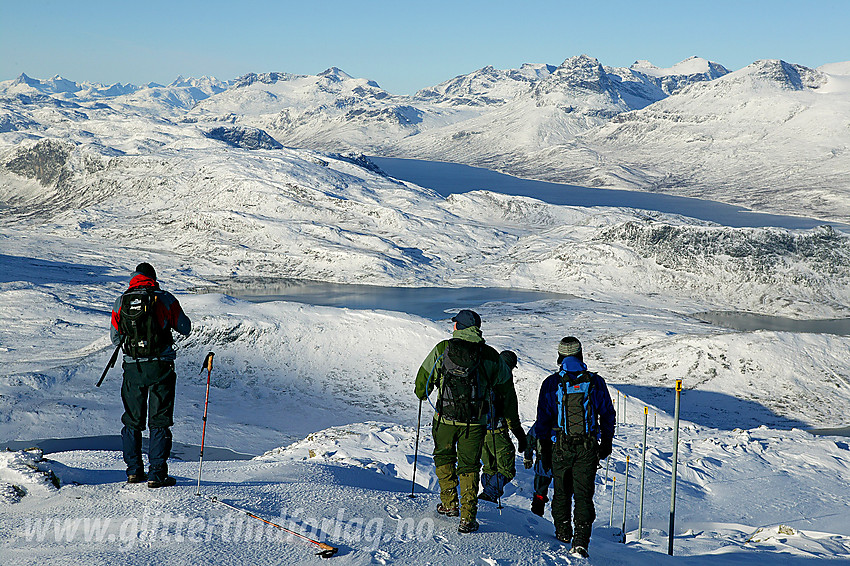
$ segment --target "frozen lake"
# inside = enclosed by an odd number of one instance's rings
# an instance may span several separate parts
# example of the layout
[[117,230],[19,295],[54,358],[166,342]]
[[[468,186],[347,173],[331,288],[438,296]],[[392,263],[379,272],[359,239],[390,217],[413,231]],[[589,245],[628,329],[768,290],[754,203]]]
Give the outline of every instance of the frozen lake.
[[[490,302],[522,304],[546,300],[571,300],[577,297],[567,294],[530,290],[490,287],[466,287],[456,288],[434,287],[388,287],[372,285],[331,283],[305,280],[266,278],[243,278],[220,282],[217,286],[194,289],[198,292],[218,292],[251,302],[290,301],[315,305],[367,310],[388,310],[417,315],[436,321],[451,318],[451,313],[464,308],[475,308]],[[733,311],[712,311],[692,314],[693,318],[714,325],[740,331],[755,331],[759,330],[850,335],[850,319],[821,319],[803,320]]]
[[315,305],[367,310],[386,310],[409,313],[436,321],[451,318],[452,314],[446,312],[469,308],[473,309],[487,302],[526,303],[544,300],[567,300],[576,298],[567,294],[519,289],[484,287],[445,288],[441,287],[390,287],[356,284],[343,284],[291,279],[240,279],[224,282],[215,287],[198,290],[204,292],[221,292],[240,299],[254,302],[281,301],[292,301]]
[[803,320],[757,314],[728,311],[694,313],[693,317],[711,324],[745,332],[761,330],[787,332],[830,334],[850,336],[850,319],[819,319]]
[[451,163],[409,159],[372,157],[368,158],[390,176],[432,189],[444,196],[478,190],[486,190],[506,194],[531,197],[555,205],[626,207],[670,213],[705,220],[732,227],[779,227],[791,229],[808,229],[827,224],[847,231],[850,226],[802,217],[757,213],[741,207],[707,200],[656,193],[613,189],[591,188],[559,183],[523,179],[481,168]]

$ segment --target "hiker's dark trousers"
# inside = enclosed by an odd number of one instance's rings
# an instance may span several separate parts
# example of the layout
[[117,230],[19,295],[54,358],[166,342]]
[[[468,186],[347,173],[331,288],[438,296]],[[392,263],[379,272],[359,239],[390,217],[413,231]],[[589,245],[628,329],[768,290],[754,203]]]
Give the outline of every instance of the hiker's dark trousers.
[[[598,459],[598,447],[595,439],[571,442],[567,439],[557,441],[553,447],[552,470],[554,485],[554,492],[551,507],[552,515],[556,529],[560,532],[574,532],[581,545],[586,547],[589,540],[591,527],[596,515],[593,500]],[[574,498],[574,518],[575,529],[570,529],[571,504]]]
[[140,362],[123,362],[124,375],[121,392],[124,407],[122,437],[123,452],[128,475],[139,475],[145,470],[142,458],[142,432],[146,427],[146,421],[150,429],[149,462],[149,479],[164,480],[167,475],[167,462],[172,444],[172,437],[169,427],[173,425],[173,416],[176,380],[173,361],[153,361]]

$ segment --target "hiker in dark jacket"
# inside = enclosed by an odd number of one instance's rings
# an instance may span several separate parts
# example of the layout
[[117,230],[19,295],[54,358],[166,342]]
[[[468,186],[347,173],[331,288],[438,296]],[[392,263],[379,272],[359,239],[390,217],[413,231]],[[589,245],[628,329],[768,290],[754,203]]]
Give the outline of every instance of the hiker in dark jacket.
[[[123,379],[121,395],[125,411],[122,417],[123,428],[121,433],[124,459],[127,466],[128,483],[148,482],[148,487],[155,488],[176,484],[174,478],[168,476],[167,460],[170,455],[172,440],[170,428],[173,424],[176,377],[174,366],[176,355],[173,345],[172,329],[187,337],[191,331],[191,324],[174,295],[159,288],[154,268],[149,263],[140,263],[131,277],[129,288],[114,303],[111,322],[111,339],[114,346],[123,345]],[[149,456],[149,474],[145,475],[142,457],[142,432],[146,427],[146,415],[150,431]]]
[[[415,395],[422,401],[437,387],[438,393],[432,431],[434,442],[434,461],[441,491],[441,501],[437,508],[438,513],[448,516],[461,516],[458,531],[462,533],[474,532],[480,527],[476,519],[480,462],[487,421],[485,401],[491,389],[502,398],[505,418],[511,431],[519,428],[517,401],[510,370],[496,351],[485,343],[480,328],[481,320],[478,314],[470,310],[461,310],[452,320],[455,324],[452,340],[442,340],[433,348],[418,370],[415,386]],[[460,486],[460,510],[458,503],[458,486]]]
[[[493,392],[490,397],[487,428],[482,453],[483,472],[482,477],[483,490],[478,499],[497,503],[504,492],[504,487],[516,476],[516,451],[525,452],[526,448],[526,435],[521,426],[512,431],[517,439],[518,446],[516,450],[509,436],[509,428],[504,415],[504,400]],[[499,354],[512,372],[517,365],[518,360],[514,351],[506,350]]]
[[[566,337],[558,344],[560,370],[544,380],[540,389],[534,435],[538,438],[551,438],[553,444],[552,457],[552,470],[554,485],[552,512],[557,539],[572,545],[571,552],[586,557],[595,513],[593,499],[597,463],[611,454],[616,418],[614,408],[604,380],[597,374],[588,371],[583,361],[581,342],[573,337]],[[571,502],[575,498],[574,530],[571,523]],[[588,411],[583,408],[584,400],[589,398]],[[587,398],[584,391],[589,386]]]

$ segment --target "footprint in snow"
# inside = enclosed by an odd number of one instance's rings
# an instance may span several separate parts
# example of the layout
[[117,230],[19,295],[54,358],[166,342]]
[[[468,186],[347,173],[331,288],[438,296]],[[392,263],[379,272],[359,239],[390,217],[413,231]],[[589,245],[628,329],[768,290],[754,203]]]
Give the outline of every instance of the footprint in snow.
[[455,546],[449,543],[449,539],[440,533],[434,533],[434,539],[443,547],[446,552],[451,553],[455,552]]
[[398,508],[392,504],[388,504],[385,506],[385,510],[390,518],[397,520],[402,520],[402,516],[400,514]]
[[376,564],[385,565],[391,563],[391,555],[387,552],[382,550],[378,550],[373,553],[372,559],[372,563]]

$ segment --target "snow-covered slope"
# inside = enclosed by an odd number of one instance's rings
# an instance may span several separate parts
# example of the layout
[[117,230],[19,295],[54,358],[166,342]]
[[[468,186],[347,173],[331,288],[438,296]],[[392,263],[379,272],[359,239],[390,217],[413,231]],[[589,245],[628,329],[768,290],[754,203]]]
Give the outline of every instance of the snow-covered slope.
[[552,71],[532,82],[508,101],[476,117],[431,130],[400,140],[393,152],[399,155],[445,160],[445,156],[452,156],[452,161],[494,165],[512,153],[531,151],[569,142],[579,133],[603,124],[619,113],[643,107],[666,96],[660,89],[635,74],[609,74],[596,59],[582,55],[568,59]]
[[432,87],[422,89],[415,94],[414,98],[428,102],[434,102],[457,106],[466,105],[473,106],[498,105],[509,101],[528,92],[538,81],[552,74],[557,67],[544,64],[525,64],[519,69],[501,70],[488,66],[466,75],[461,75]]
[[229,122],[262,128],[286,145],[334,150],[341,150],[391,145],[393,141],[416,133],[430,123],[456,119],[458,111],[417,105],[408,97],[392,95],[370,80],[353,78],[336,67],[313,76],[278,73],[249,74],[236,81],[230,89],[197,105],[184,119],[193,122]]

